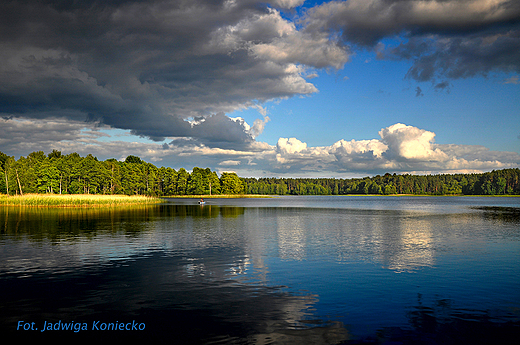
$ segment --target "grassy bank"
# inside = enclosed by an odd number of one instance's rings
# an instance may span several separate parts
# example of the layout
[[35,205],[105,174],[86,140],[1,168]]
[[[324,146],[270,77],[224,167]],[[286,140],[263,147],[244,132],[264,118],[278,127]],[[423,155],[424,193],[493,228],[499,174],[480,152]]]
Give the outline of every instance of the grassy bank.
[[161,202],[161,199],[142,196],[110,195],[91,195],[79,194],[69,195],[47,194],[27,194],[23,196],[16,196],[0,195],[0,206],[23,206],[46,207],[99,207],[125,205],[142,204],[149,204]]

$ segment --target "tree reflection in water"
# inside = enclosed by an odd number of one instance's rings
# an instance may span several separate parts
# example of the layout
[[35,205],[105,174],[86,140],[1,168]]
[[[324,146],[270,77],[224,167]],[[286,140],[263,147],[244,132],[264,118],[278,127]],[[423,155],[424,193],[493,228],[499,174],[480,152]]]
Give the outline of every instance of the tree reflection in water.
[[12,238],[23,238],[31,241],[52,240],[50,241],[72,240],[79,237],[90,238],[101,232],[122,232],[130,235],[149,230],[149,222],[174,217],[215,218],[220,216],[224,218],[235,218],[244,214],[245,207],[230,207],[214,205],[134,205],[130,206],[123,206],[100,208],[50,208],[28,207],[0,207],[0,213],[1,235],[6,235]]
[[[258,207],[249,209],[212,204],[213,200],[204,205],[170,204],[116,208],[78,209],[0,208],[0,292],[0,330],[12,333],[20,340],[28,336],[38,341],[53,337],[64,340],[144,340],[148,342],[254,344],[514,344],[520,336],[520,310],[498,313],[490,307],[498,298],[500,284],[507,285],[505,302],[518,305],[516,256],[518,252],[518,207],[480,207],[475,211],[435,215],[413,214],[406,210],[291,208]],[[100,319],[107,321],[130,321],[134,319],[147,325],[146,333],[23,333],[15,331],[18,320],[41,323],[45,320],[87,322]],[[341,298],[357,301],[352,291],[376,311],[364,319],[355,317],[350,304],[328,320],[330,313],[315,313],[327,299],[341,303]],[[421,278],[435,287],[420,289],[428,299],[419,296],[415,302],[415,290],[409,294],[402,309],[394,310],[380,301],[396,299],[396,290],[385,277],[401,277],[396,288],[405,288]],[[428,272],[437,272],[443,266],[445,270],[438,274],[450,284],[456,284],[461,295],[474,293],[468,297],[476,301],[466,309],[459,308],[459,299],[427,276]],[[509,274],[492,275],[485,290],[472,289],[463,278],[480,276],[483,266],[488,274],[506,263]],[[373,315],[380,316],[380,321],[361,338],[351,338],[365,331],[363,323]],[[454,265],[448,254],[464,256],[465,263],[474,260],[480,265]],[[480,307],[480,291],[494,292],[489,305]],[[297,273],[309,269],[310,280],[295,278]],[[469,266],[472,270],[455,282],[454,270],[465,272]],[[328,289],[335,284],[350,289],[340,296],[341,289]],[[345,326],[348,317],[363,326]],[[364,294],[364,288],[356,288],[355,282],[374,289]],[[384,323],[394,313],[399,322]],[[484,248],[494,255],[482,258]],[[494,241],[501,246],[483,246]],[[324,284],[312,284],[321,277]],[[377,301],[384,287],[386,295]]]

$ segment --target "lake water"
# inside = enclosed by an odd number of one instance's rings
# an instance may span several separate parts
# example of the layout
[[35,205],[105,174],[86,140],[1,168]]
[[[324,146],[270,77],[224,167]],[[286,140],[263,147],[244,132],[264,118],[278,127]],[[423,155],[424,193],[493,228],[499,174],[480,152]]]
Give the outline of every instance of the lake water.
[[171,199],[160,205],[108,209],[30,208],[0,207],[0,332],[25,340],[143,340],[160,343],[193,344],[516,344],[520,333],[520,198],[436,197],[301,196],[264,199],[208,199],[203,207],[194,199]]

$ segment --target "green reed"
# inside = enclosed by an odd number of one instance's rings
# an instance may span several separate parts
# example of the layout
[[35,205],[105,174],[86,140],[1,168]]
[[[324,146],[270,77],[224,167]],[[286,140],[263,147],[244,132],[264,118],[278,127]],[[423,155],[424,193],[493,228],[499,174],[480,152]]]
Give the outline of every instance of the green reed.
[[94,195],[76,194],[70,195],[48,194],[28,194],[21,196],[16,196],[0,195],[0,205],[7,206],[32,206],[55,207],[90,207],[111,206],[137,204],[144,204],[157,203],[162,201],[160,198],[141,196],[111,195]]

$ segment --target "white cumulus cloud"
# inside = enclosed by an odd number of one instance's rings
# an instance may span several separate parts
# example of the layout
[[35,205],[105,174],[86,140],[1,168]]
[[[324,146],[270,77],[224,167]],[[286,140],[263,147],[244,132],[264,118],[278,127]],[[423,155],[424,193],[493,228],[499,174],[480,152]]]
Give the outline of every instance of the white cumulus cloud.
[[379,133],[382,142],[388,146],[386,153],[391,159],[402,160],[446,161],[449,157],[438,148],[433,148],[433,144],[435,133],[414,127],[398,123],[381,130]]
[[381,129],[379,133],[380,139],[354,140],[339,140],[330,146],[316,147],[309,147],[306,143],[294,138],[280,138],[276,146],[276,155],[264,156],[263,163],[267,165],[270,169],[281,173],[298,174],[313,172],[317,173],[335,175],[339,173],[355,173],[378,174],[388,172],[411,173],[435,173],[474,172],[520,166],[520,155],[513,152],[494,152],[482,146],[460,145],[453,144],[447,145],[439,145],[434,143],[435,133],[409,125],[398,123]]
[[278,142],[277,143],[277,148],[280,153],[285,154],[289,154],[298,153],[306,149],[307,148],[307,144],[295,138],[279,138]]

